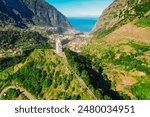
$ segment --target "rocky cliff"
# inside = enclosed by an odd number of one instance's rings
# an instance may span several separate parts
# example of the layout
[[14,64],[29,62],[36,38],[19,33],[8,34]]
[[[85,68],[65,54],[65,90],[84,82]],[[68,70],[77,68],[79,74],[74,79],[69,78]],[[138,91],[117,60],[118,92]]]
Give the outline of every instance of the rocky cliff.
[[62,14],[55,8],[43,0],[0,0],[0,25],[3,26],[8,25],[12,25],[22,27],[28,27],[29,24],[39,26],[55,27],[63,29],[68,29],[72,28],[72,27],[68,21],[67,21],[66,17]]
[[94,28],[93,27],[93,32],[101,33],[105,31],[106,32],[110,32],[118,27],[119,27],[127,23],[132,21],[137,18],[145,17],[149,17],[150,15],[150,1],[148,0],[114,0],[114,1],[102,14],[96,24]]

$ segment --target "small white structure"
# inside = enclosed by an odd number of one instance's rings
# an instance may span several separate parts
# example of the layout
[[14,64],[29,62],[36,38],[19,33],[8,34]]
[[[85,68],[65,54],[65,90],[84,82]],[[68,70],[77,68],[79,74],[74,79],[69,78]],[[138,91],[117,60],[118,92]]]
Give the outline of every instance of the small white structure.
[[62,44],[60,40],[61,39],[57,39],[56,44],[56,52],[57,54],[61,54],[62,52]]

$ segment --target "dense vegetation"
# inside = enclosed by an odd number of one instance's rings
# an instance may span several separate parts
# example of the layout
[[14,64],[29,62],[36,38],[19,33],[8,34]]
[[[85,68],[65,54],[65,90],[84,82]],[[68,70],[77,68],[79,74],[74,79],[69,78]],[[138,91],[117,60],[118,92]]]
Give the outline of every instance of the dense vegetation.
[[135,24],[136,25],[139,27],[150,27],[150,17],[146,17],[148,18],[141,18],[136,21]]
[[32,49],[30,50],[25,50],[22,55],[15,56],[9,57],[0,58],[0,71],[6,70],[5,69],[15,65],[21,62],[25,61],[26,57],[30,55],[29,54],[34,50]]
[[30,54],[30,53],[34,51],[34,49],[49,49],[53,48],[52,45],[53,45],[51,41],[51,43],[47,43],[48,39],[37,32],[26,31],[24,30],[20,30],[16,28],[11,28],[5,27],[4,29],[0,29],[0,44],[1,42],[0,49],[0,53],[3,53],[3,57],[0,58],[0,73],[1,79],[5,79],[7,77],[12,73],[13,67],[14,66],[20,63],[25,61],[26,59]]
[[[134,53],[125,52],[119,51],[121,50],[116,51],[112,48],[109,49],[102,58],[105,61],[113,63],[115,65],[121,65],[125,67],[125,70],[129,71],[135,69],[139,71],[145,72],[148,75],[150,75],[150,68],[148,66],[148,62],[146,61],[139,60],[135,57],[142,55],[143,55],[143,53],[150,50],[150,46],[145,46],[137,44],[133,42],[130,42],[126,44],[122,44],[118,46],[128,45],[135,49],[137,51]],[[116,59],[115,60],[116,54],[120,54],[120,57]]]
[[11,67],[9,67],[3,71],[2,70],[3,73],[8,72],[9,72],[9,74],[7,78],[3,79],[1,79],[0,86],[0,90],[4,89],[7,86],[17,86],[25,88],[26,90],[36,97],[36,99],[75,99],[73,100],[80,99],[92,99],[85,89],[82,86],[78,81],[71,73],[66,66],[62,59],[53,52],[52,50],[48,49],[35,49],[25,60],[21,62],[22,66],[18,67],[20,63]]
[[[111,27],[108,28],[104,30],[100,29],[98,30],[94,33],[97,38],[101,38],[114,31],[124,25],[135,20],[136,19],[138,19],[136,23],[135,24],[139,26],[148,27],[149,27],[149,23],[150,25],[149,21],[150,17],[149,19],[150,16],[148,15],[144,15],[147,14],[149,12],[150,2],[149,0],[146,0],[142,2],[139,4],[137,0],[128,0],[127,3],[128,5],[128,9],[123,10],[119,11],[119,13],[118,18],[122,17],[121,20]],[[116,15],[114,18],[117,17]]]
[[[65,49],[65,53],[68,59],[69,63],[78,75],[81,76],[81,77],[91,90],[93,90],[98,99],[129,99],[129,97],[128,96],[123,94],[119,94],[111,89],[111,82],[107,77],[107,75],[103,73],[103,69],[101,64],[101,60],[97,58],[93,57],[89,55],[81,55],[71,51],[67,49]],[[95,61],[92,61],[93,60]]]
[[[119,17],[124,17],[121,20],[110,28],[106,28],[106,30],[99,29],[95,34],[96,38],[92,40],[88,47],[83,49],[82,53],[76,53],[68,49],[64,50],[65,54],[67,57],[69,64],[78,75],[83,79],[86,84],[95,95],[99,99],[106,99],[104,100],[113,99],[150,99],[150,63],[149,58],[150,46],[145,44],[147,42],[142,43],[138,41],[130,41],[126,43],[129,40],[121,41],[129,37],[133,37],[129,33],[125,35],[124,34],[116,44],[111,43],[112,40],[100,40],[100,38],[105,36],[114,31],[123,25],[133,21],[136,26],[148,29],[150,29],[146,27],[150,27],[150,19],[147,13],[149,10],[150,0],[145,0],[139,4],[137,4],[137,0],[127,0],[128,8],[124,11],[119,12]],[[78,80],[71,72],[64,61],[60,56],[56,55],[52,49],[52,44],[47,43],[48,39],[37,32],[33,32],[24,30],[12,30],[8,29],[6,30],[0,29],[0,54],[4,52],[4,56],[0,60],[0,92],[8,86],[18,86],[23,88],[33,95],[37,99],[64,99],[69,100],[92,99],[92,98],[87,91]],[[19,90],[9,89],[1,99],[27,99]],[[108,15],[113,15],[113,19],[114,18],[118,17],[118,12],[113,12]]]
[[16,52],[16,49],[28,47],[28,48],[42,43],[47,42],[47,38],[43,37],[42,35],[37,32],[25,31],[9,30],[0,30],[0,40],[1,46],[0,44],[0,49],[6,50],[9,49],[15,49]]
[[18,90],[13,89],[9,89],[5,94],[6,95],[2,97],[2,100],[17,100],[15,99],[22,100],[27,100],[27,98]]
[[[96,43],[92,44],[83,50],[84,55],[85,54],[90,52],[90,56],[92,56],[89,60],[93,61],[94,65],[96,68],[101,67],[103,68],[103,74],[107,74],[107,77],[110,81],[110,85],[112,90],[116,90],[120,95],[123,94],[124,99],[129,99],[128,96],[132,99],[150,99],[149,89],[150,89],[149,85],[148,85],[150,81],[150,69],[149,64],[150,66],[149,59],[148,55],[149,57],[150,46],[142,44],[133,41],[129,41],[126,43],[121,43],[114,46],[115,45],[109,46],[99,43],[101,44]],[[96,46],[93,45],[96,44]]]

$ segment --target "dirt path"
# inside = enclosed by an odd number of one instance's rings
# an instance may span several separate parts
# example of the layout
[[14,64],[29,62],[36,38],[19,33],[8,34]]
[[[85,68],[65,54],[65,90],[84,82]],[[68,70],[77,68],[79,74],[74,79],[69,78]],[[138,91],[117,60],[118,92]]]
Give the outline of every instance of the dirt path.
[[93,96],[93,99],[97,100],[97,98],[96,97],[88,87],[84,81],[83,81],[81,77],[76,74],[76,73],[69,64],[67,58],[65,54],[63,52],[63,55],[62,55],[65,61],[65,62],[69,69],[75,76],[84,87],[86,90],[87,88],[87,91],[92,98]]
[[7,92],[10,88],[11,89],[19,90],[19,91],[23,93],[21,94],[23,94],[30,100],[35,100],[35,98],[31,95],[33,94],[31,94],[26,90],[20,87],[13,86],[9,86],[5,88],[4,88],[0,94],[0,100],[6,91]]

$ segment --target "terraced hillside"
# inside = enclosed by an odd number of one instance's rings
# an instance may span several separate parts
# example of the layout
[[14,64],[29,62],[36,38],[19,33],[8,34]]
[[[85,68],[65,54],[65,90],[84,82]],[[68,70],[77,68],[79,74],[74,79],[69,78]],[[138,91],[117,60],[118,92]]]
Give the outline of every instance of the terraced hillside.
[[139,19],[125,25],[106,36],[102,38],[93,38],[90,43],[87,47],[83,49],[82,53],[87,53],[91,56],[93,57],[91,61],[100,61],[96,64],[99,66],[102,66],[106,75],[111,82],[111,89],[118,92],[128,95],[131,99],[150,99],[149,89],[150,89],[149,85],[150,81],[150,58],[149,60],[150,54],[150,35],[149,20],[143,19]]
[[148,84],[150,83],[150,30],[150,4],[149,0],[115,0],[103,13],[99,20],[97,22],[93,30],[93,34],[94,36],[89,43],[87,47],[82,50],[82,54],[91,56],[91,60],[95,63],[97,67],[96,69],[103,68],[103,72],[107,77],[110,82],[112,90],[129,97],[132,99],[150,99],[150,95],[149,91],[150,87]]
[[[84,88],[79,82],[77,79],[66,66],[64,60],[53,52],[53,50],[47,49],[36,49],[23,61],[12,66],[7,68],[4,70],[0,72],[1,79],[0,80],[0,92],[4,89],[9,86],[21,87],[27,90],[36,99],[92,99],[85,89]],[[25,99],[21,92],[17,91],[19,90],[11,89],[13,90],[8,90],[4,96],[3,99]]]
[[[40,34],[35,32],[30,32],[23,30],[20,31],[16,30],[0,30],[0,43],[1,41],[0,50],[0,98],[3,99],[43,99],[48,100],[52,99],[79,100],[84,99],[88,100],[93,99],[109,100],[132,99],[150,99],[150,27],[150,4],[149,0],[115,0],[104,12],[93,31],[93,38],[85,40],[87,45],[78,53],[74,52],[67,48],[63,48],[64,51],[61,57],[54,52],[53,44],[47,38]],[[78,40],[77,46],[82,41],[83,40]]]

